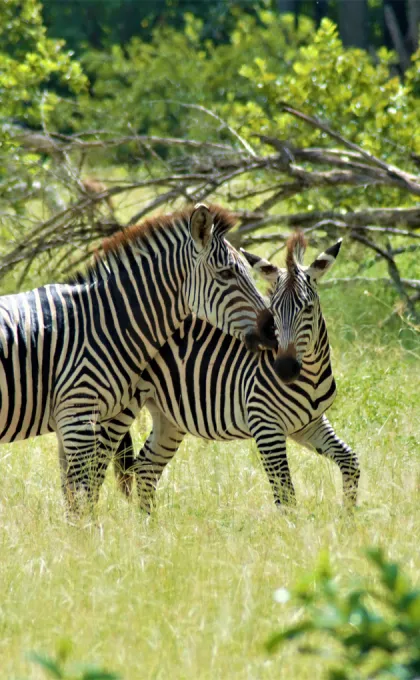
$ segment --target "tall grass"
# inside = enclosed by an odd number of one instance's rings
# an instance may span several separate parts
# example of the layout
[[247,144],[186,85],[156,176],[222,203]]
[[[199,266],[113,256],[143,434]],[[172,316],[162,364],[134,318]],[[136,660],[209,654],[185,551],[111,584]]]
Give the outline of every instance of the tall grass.
[[[25,657],[29,650],[54,654],[64,638],[72,641],[74,660],[95,663],[118,673],[126,680],[141,678],[268,678],[287,680],[321,678],[326,661],[303,658],[293,644],[275,658],[266,655],[263,644],[271,633],[297,616],[293,607],[277,605],[272,596],[277,587],[290,587],[303,572],[313,567],[320,550],[329,550],[333,567],[344,586],[360,573],[375,579],[361,553],[366,545],[383,545],[391,559],[401,561],[415,583],[420,581],[420,513],[419,506],[420,454],[419,337],[411,327],[396,321],[380,327],[393,298],[371,288],[368,297],[361,286],[322,291],[322,303],[327,317],[339,394],[329,416],[338,434],[359,452],[362,473],[359,506],[351,519],[341,512],[341,478],[332,464],[291,444],[290,463],[298,500],[297,510],[282,513],[275,510],[254,441],[225,445],[188,438],[163,478],[158,491],[158,508],[153,518],[146,518],[119,497],[110,474],[101,495],[97,523],[72,527],[64,523],[55,438],[51,436],[0,447],[0,678],[44,678],[43,671]],[[144,422],[135,432],[139,446],[144,435]],[[350,266],[344,261],[335,274],[347,274]]]

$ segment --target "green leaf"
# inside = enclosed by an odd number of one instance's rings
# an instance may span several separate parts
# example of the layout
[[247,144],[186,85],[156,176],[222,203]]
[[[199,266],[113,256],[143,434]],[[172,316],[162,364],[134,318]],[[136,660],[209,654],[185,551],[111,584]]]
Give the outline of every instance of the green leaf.
[[315,630],[315,627],[312,622],[308,621],[304,621],[281,632],[275,634],[265,643],[266,650],[270,653],[274,652],[276,649],[286,641],[289,641],[298,637],[302,635],[307,632]]
[[85,671],[82,676],[82,680],[119,680],[120,676],[113,673],[92,668]]
[[28,660],[33,662],[37,664],[47,671],[51,676],[56,678],[61,679],[65,677],[62,671],[56,661],[49,657],[45,655],[40,654],[36,652],[30,652],[27,656]]

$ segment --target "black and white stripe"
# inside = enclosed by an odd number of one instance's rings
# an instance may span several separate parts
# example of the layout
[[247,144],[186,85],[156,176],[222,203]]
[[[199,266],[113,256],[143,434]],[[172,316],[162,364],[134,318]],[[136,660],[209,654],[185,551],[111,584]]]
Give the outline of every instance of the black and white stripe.
[[[9,442],[53,431],[58,435],[63,488],[71,508],[76,506],[75,494],[83,488],[91,499],[96,497],[107,461],[114,420],[131,401],[141,373],[170,335],[174,333],[191,311],[228,332],[256,343],[258,316],[266,307],[249,274],[247,264],[223,237],[232,225],[232,217],[220,208],[201,205],[190,211],[156,219],[115,236],[87,274],[72,284],[44,286],[29,292],[0,298],[0,442]],[[92,468],[96,485],[92,485]]]
[[279,269],[261,258],[247,254],[253,266],[274,283],[271,295],[271,303],[278,346],[277,352],[267,350],[256,355],[247,350],[243,343],[195,317],[189,317],[161,349],[143,374],[135,396],[138,406],[146,403],[153,417],[153,429],[135,461],[131,454],[131,439],[129,433],[122,440],[116,462],[117,475],[126,492],[130,491],[130,467],[135,470],[141,506],[149,512],[153,502],[155,489],[164,467],[173,457],[186,433],[209,439],[221,440],[242,439],[252,437],[256,440],[277,504],[294,502],[295,496],[286,454],[286,438],[290,437],[334,461],[342,471],[345,502],[352,505],[356,502],[359,468],[356,454],[338,438],[324,414],[335,398],[336,388],[332,372],[327,331],[319,303],[316,282],[335,260],[340,243],[318,257],[310,267],[303,267],[301,260],[305,244],[299,234],[288,244],[287,269]]

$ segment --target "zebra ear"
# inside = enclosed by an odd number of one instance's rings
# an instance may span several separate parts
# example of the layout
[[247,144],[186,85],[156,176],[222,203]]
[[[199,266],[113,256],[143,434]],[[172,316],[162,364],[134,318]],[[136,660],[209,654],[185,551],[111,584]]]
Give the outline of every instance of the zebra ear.
[[213,222],[213,218],[207,206],[203,204],[197,204],[192,213],[189,221],[189,225],[192,237],[198,250],[201,250],[205,248],[209,242],[211,237]]
[[278,267],[272,264],[267,260],[251,253],[247,251],[240,247],[241,254],[242,253],[252,268],[266,280],[272,282],[277,280],[278,273],[279,271]]
[[335,261],[337,257],[341,247],[342,239],[339,239],[335,245],[327,249],[325,252],[321,253],[307,269],[306,272],[312,279],[318,280],[331,268]]

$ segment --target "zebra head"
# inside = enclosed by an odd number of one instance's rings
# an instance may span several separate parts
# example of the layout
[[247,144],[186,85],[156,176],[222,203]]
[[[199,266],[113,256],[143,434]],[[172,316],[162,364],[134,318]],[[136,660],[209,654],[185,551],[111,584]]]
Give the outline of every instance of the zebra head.
[[268,309],[263,297],[258,291],[250,274],[248,264],[230,243],[225,240],[225,235],[235,222],[232,215],[217,206],[207,206],[200,204],[194,208],[189,221],[189,225],[195,252],[195,266],[187,284],[187,297],[190,308],[200,318],[205,319],[225,332],[243,340],[249,349],[255,350],[261,345],[269,347],[277,346],[276,341],[265,334],[261,321],[262,317],[272,320],[272,314]]
[[317,288],[317,282],[330,268],[335,261],[341,246],[341,240],[321,254],[308,266],[303,266],[303,257],[306,247],[306,243],[301,231],[291,236],[287,244],[286,268],[279,268],[263,258],[242,251],[252,267],[267,280],[273,283],[270,299],[270,304],[274,319],[275,333],[278,344],[277,355],[273,366],[276,373],[285,384],[291,383],[299,378],[304,357],[312,353],[318,338],[318,332],[322,313]]

